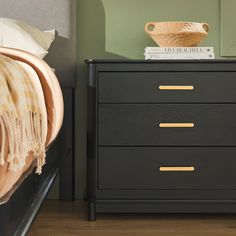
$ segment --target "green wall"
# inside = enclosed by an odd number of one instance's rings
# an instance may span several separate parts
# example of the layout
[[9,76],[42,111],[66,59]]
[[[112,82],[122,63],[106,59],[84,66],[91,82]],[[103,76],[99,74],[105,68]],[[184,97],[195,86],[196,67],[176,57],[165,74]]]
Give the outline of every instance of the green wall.
[[220,36],[219,31],[220,9],[219,0],[144,0],[102,0],[105,9],[106,23],[105,21],[106,29],[106,50],[119,55],[131,58],[143,58],[143,50],[145,46],[152,45],[156,45],[146,34],[143,29],[146,22],[151,21],[185,21],[208,22],[211,27],[211,31],[209,35],[202,45],[209,45],[214,46],[217,54],[219,54]]
[[207,38],[201,45],[204,46],[214,46],[217,58],[220,54],[220,0],[77,0],[77,45],[78,67],[78,79],[76,95],[76,198],[82,198],[84,195],[86,179],[86,67],[83,61],[87,58],[120,58],[143,59],[143,54],[145,46],[155,46],[155,44],[143,30],[145,23],[149,21],[187,21],[206,22],[210,24],[211,30]]

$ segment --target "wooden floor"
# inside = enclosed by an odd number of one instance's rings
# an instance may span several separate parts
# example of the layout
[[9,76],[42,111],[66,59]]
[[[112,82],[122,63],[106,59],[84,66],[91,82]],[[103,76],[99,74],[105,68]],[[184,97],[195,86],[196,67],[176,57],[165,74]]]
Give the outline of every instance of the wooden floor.
[[34,223],[28,236],[70,236],[74,235],[83,236],[162,236],[236,236],[236,215],[199,215],[159,214],[146,215],[140,214],[99,214],[96,222],[87,222],[86,207],[85,202],[66,203],[52,200],[48,200],[44,205],[40,213]]

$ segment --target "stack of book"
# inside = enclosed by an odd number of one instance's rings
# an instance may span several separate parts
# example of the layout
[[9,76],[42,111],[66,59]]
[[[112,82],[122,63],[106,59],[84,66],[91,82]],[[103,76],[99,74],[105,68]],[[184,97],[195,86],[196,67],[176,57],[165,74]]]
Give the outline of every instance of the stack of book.
[[215,58],[214,49],[213,47],[147,47],[146,46],[144,55],[146,60],[152,60],[171,59],[213,59]]

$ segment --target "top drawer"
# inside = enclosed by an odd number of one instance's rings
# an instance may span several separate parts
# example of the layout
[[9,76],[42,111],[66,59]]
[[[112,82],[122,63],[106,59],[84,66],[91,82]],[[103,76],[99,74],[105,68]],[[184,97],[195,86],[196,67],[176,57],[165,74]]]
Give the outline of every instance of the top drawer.
[[98,78],[98,93],[100,103],[232,103],[236,102],[236,72],[100,72]]

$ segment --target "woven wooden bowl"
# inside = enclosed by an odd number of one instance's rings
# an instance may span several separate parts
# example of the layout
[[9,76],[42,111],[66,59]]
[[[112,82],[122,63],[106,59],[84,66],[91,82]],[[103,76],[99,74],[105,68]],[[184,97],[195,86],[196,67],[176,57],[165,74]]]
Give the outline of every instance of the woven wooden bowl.
[[209,26],[207,23],[185,22],[148,22],[145,26],[145,30],[154,41],[161,47],[193,47],[198,45],[208,34],[209,30]]

